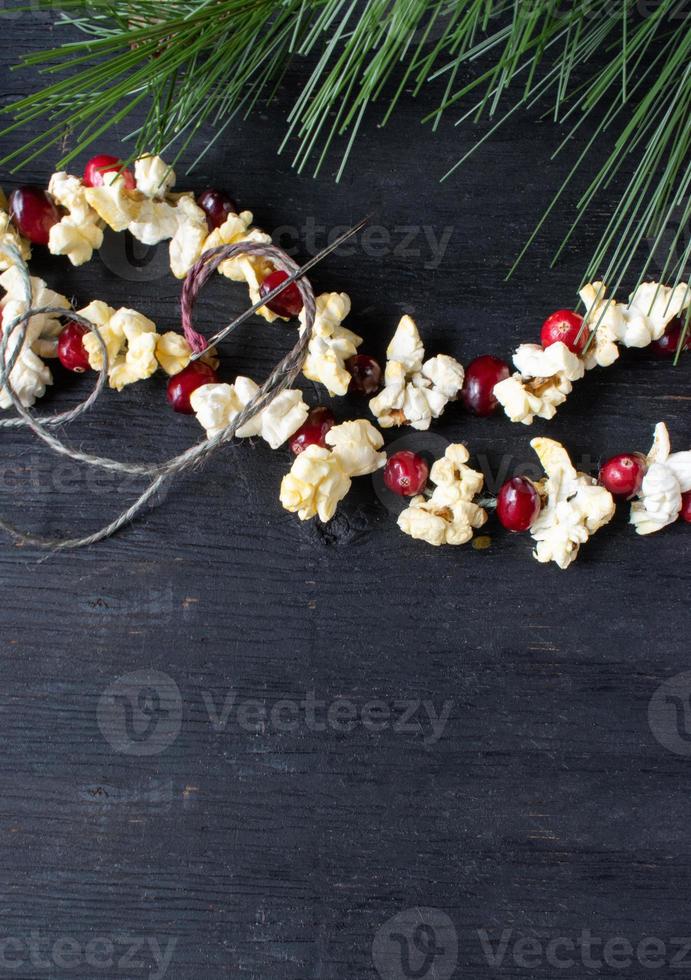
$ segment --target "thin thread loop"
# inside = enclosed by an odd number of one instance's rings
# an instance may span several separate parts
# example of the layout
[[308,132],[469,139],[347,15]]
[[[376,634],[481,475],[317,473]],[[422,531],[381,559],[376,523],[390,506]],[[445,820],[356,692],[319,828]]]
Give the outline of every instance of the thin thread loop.
[[[253,419],[296,379],[305,361],[316,313],[314,292],[308,279],[304,277],[296,281],[304,306],[305,323],[296,345],[274,368],[254,396],[224,430],[163,462],[149,464],[126,462],[82,452],[68,445],[49,430],[74,419],[91,408],[104,388],[108,372],[108,356],[106,346],[97,326],[79,315],[58,307],[31,308],[32,290],[28,267],[17,251],[9,245],[8,250],[22,276],[28,309],[5,328],[0,343],[0,387],[8,391],[19,418],[0,419],[0,427],[27,427],[56,453],[87,465],[116,472],[149,477],[153,481],[132,504],[112,521],[91,535],[77,538],[47,538],[23,532],[0,518],[0,527],[20,543],[53,550],[78,548],[109,537],[134,519],[165,482],[197,464],[201,464],[235,436],[236,431]],[[21,403],[10,376],[24,343],[31,316],[57,312],[93,330],[101,347],[103,362],[95,388],[89,396],[73,410],[45,418],[38,418]],[[206,339],[192,327],[192,311],[200,290],[221,262],[241,254],[260,255],[270,259],[280,269],[292,273],[300,268],[276,245],[251,242],[218,247],[207,252],[190,270],[183,286],[181,304],[183,327],[190,346],[197,350],[206,349]],[[19,339],[5,363],[6,351],[16,331]]]

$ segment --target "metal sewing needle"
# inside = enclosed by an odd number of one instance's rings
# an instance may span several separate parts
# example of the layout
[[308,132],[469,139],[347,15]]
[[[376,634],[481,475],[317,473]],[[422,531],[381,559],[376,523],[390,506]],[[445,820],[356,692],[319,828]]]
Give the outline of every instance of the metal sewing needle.
[[356,224],[340,235],[332,242],[314,256],[285,280],[255,303],[229,324],[209,339],[207,348],[203,351],[199,351],[192,354],[191,359],[193,361],[203,356],[207,350],[220,342],[233,330],[273,298],[284,290],[288,285],[301,277],[325,257],[336,249],[344,242],[359,232],[368,222],[373,215],[369,214],[363,218]]

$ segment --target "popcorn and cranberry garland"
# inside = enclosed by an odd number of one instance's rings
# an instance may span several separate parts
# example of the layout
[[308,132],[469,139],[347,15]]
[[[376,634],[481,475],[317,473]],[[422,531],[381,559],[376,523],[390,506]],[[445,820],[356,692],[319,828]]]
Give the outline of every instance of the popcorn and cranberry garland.
[[585,318],[571,311],[560,310],[550,316],[542,326],[541,345],[521,344],[512,357],[517,372],[496,384],[493,393],[511,421],[530,425],[536,417],[550,420],[570,393],[574,383],[596,366],[609,367],[619,356],[618,344],[631,348],[641,348],[654,344],[663,354],[671,346],[665,335],[676,335],[675,352],[681,332],[681,319],[691,304],[691,290],[685,282],[672,288],[653,282],[640,283],[626,305],[606,296],[606,286],[601,281],[584,285],[579,294],[586,309]]
[[[248,242],[270,244],[270,236],[252,225],[252,212],[241,211],[224,191],[174,192],[176,173],[158,156],[142,157],[127,170],[116,156],[99,155],[88,162],[83,179],[60,171],[52,176],[47,190],[27,185],[0,199],[0,315],[8,325],[29,310],[65,309],[64,326],[57,313],[31,315],[20,345],[10,336],[5,353],[11,385],[21,405],[29,408],[53,381],[44,359],[57,357],[70,372],[107,369],[108,384],[117,391],[162,369],[169,377],[166,400],[177,413],[194,414],[210,439],[223,432],[257,395],[260,387],[249,377],[237,376],[232,384],[219,380],[216,351],[208,348],[198,361],[186,337],[174,331],[159,333],[154,322],[135,310],[94,300],[76,313],[97,327],[99,335],[70,318],[70,302],[32,276],[30,307],[26,279],[12,261],[29,260],[33,243],[80,266],[101,246],[105,227],[130,233],[145,245],[168,241],[171,272],[183,279],[209,249]],[[285,388],[235,433],[240,438],[261,437],[274,450],[288,442],[295,458],[279,489],[282,506],[302,519],[330,520],[355,479],[382,469],[385,487],[410,501],[397,520],[403,533],[435,546],[465,544],[488,519],[487,508],[495,506],[499,522],[511,532],[529,532],[535,543],[534,558],[568,568],[587,539],[613,518],[616,498],[631,500],[631,522],[639,535],[654,533],[679,518],[691,523],[691,451],[672,453],[666,425],[658,423],[649,453],[622,453],[603,464],[598,480],[576,470],[563,446],[549,438],[531,441],[546,475],[538,481],[516,476],[504,483],[495,501],[480,497],[485,478],[468,465],[469,453],[463,444],[453,444],[432,464],[408,449],[387,457],[381,432],[363,417],[337,424],[328,406],[308,407],[300,390]],[[301,373],[322,385],[331,396],[357,395],[369,398],[369,409],[382,429],[407,425],[423,431],[456,399],[475,415],[489,416],[501,406],[512,421],[531,424],[535,417],[551,419],[579,379],[596,366],[610,366],[619,356],[618,346],[652,348],[661,357],[676,352],[691,293],[686,283],[672,288],[650,282],[640,284],[625,305],[607,297],[605,284],[594,281],[579,291],[587,313],[558,310],[543,323],[539,344],[521,344],[513,356],[514,374],[507,363],[491,354],[478,357],[465,368],[449,354],[427,357],[415,320],[404,314],[387,348],[384,373],[371,355],[357,353],[363,339],[343,324],[352,307],[346,293],[324,293],[316,298],[316,312]],[[289,277],[262,255],[243,253],[218,262],[219,273],[246,286],[255,304]],[[307,325],[300,290],[292,283],[256,311],[266,320],[297,320],[301,337]],[[6,386],[0,390],[0,408],[10,408],[13,400]]]

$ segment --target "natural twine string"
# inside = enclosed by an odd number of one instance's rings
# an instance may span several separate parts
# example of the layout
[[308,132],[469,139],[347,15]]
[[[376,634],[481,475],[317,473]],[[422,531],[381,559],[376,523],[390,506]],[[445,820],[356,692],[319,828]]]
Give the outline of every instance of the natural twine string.
[[[132,505],[99,530],[85,537],[49,538],[25,533],[0,518],[0,527],[22,545],[32,545],[53,551],[78,548],[107,538],[132,521],[166,482],[193,466],[201,464],[235,436],[237,430],[257,416],[282,391],[292,384],[304,364],[316,314],[314,291],[307,277],[295,280],[304,304],[305,326],[295,346],[274,368],[257,393],[223,431],[160,463],[125,462],[82,452],[62,441],[50,429],[72,421],[90,409],[104,388],[108,373],[108,356],[105,343],[97,325],[78,315],[59,307],[30,308],[33,299],[29,269],[14,246],[5,246],[5,250],[21,273],[27,310],[4,327],[0,344],[0,388],[8,391],[19,418],[0,419],[0,428],[27,427],[56,453],[86,465],[120,473],[145,476],[154,479]],[[24,344],[30,317],[44,314],[64,315],[93,331],[99,342],[103,363],[93,391],[82,403],[70,411],[39,418],[23,406],[13,386],[10,375]],[[282,250],[274,245],[258,243],[238,243],[209,250],[190,270],[184,282],[181,299],[182,324],[186,337],[195,351],[206,349],[206,339],[192,327],[192,311],[200,291],[215,269],[225,260],[242,254],[259,255],[270,259],[276,268],[291,275],[299,270],[299,266]],[[11,354],[6,358],[11,341]]]

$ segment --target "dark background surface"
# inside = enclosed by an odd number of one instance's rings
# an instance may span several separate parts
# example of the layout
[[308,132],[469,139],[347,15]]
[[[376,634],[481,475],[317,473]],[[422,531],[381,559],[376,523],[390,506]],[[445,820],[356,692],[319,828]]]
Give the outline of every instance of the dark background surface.
[[[627,527],[625,510],[590,542],[567,573],[534,562],[527,536],[508,536],[490,519],[491,547],[433,549],[402,535],[364,477],[330,525],[302,524],[278,505],[279,482],[290,463],[288,452],[242,442],[178,483],[156,509],[108,543],[46,560],[5,540],[1,553],[3,642],[0,886],[1,976],[156,977],[155,946],[173,951],[166,977],[349,980],[375,977],[373,942],[384,979],[450,976],[455,933],[459,949],[454,977],[657,976],[674,971],[675,938],[690,935],[689,758],[662,747],[648,724],[648,702],[661,681],[689,668],[688,526],[678,524],[646,540]],[[508,355],[518,342],[536,339],[545,314],[572,303],[587,257],[613,206],[616,188],[583,225],[572,248],[554,271],[548,264],[592,171],[583,174],[511,283],[503,282],[507,268],[574,159],[549,160],[559,132],[535,113],[506,127],[448,183],[436,181],[475,137],[447,119],[436,136],[416,124],[434,100],[404,101],[391,126],[377,132],[375,115],[340,186],[296,174],[274,153],[291,96],[306,76],[298,66],[288,75],[275,106],[231,127],[189,179],[179,166],[179,186],[226,185],[265,229],[342,226],[375,209],[393,244],[375,256],[359,247],[327,258],[312,279],[318,289],[345,289],[353,299],[352,326],[366,338],[362,350],[381,356],[402,312],[415,316],[430,354],[447,351],[465,363],[482,352]],[[676,449],[688,447],[688,362],[677,368],[631,351],[609,370],[591,372],[552,421],[527,428],[500,418],[474,421],[452,406],[433,432],[466,443],[493,475],[531,462],[530,438],[543,432],[561,440],[584,466],[617,451],[649,448],[654,422],[667,420]],[[133,498],[136,486],[57,460],[27,436],[5,434],[2,454],[3,514],[40,533],[95,530]],[[126,459],[164,458],[200,437],[198,425],[167,410],[161,376],[103,397],[96,410],[69,432],[74,444]],[[176,328],[179,284],[170,276],[140,283],[113,274],[97,259],[80,270],[37,252],[32,269],[83,306],[94,297],[138,308],[165,329]],[[140,671],[171,712],[142,756],[116,750],[121,716],[104,714],[104,693],[118,677]],[[224,347],[223,371],[262,377],[292,341],[284,326],[255,321]],[[571,968],[550,966],[544,946],[553,939],[577,942],[586,929],[600,939],[591,956],[602,961],[604,940],[656,938],[662,969],[622,965],[615,945],[599,970],[577,949]],[[312,696],[327,706],[346,698],[358,713],[351,731],[338,731],[300,705],[297,725],[281,725],[280,701],[304,702]],[[244,308],[244,289],[219,280],[202,300],[200,325],[210,331]],[[28,16],[15,22],[1,55],[4,68],[23,50],[45,43],[49,21]],[[418,231],[418,255],[399,254],[403,225],[452,233],[437,269]],[[384,923],[401,912],[431,927],[441,952],[425,966],[418,948],[430,934]],[[404,703],[452,704],[442,736],[434,740],[424,705],[401,727]],[[88,383],[57,374],[46,408],[75,403]],[[483,951],[480,931],[509,943],[501,966],[491,968]],[[33,84],[32,74],[3,72],[5,101]],[[2,183],[49,179],[52,156]],[[334,403],[339,418],[367,415],[366,405],[349,399]],[[256,715],[236,711],[247,699],[260,699],[267,720],[252,731]],[[521,960],[513,943],[537,936],[544,949]],[[121,127],[99,149],[118,153]],[[411,970],[397,951],[412,942]],[[228,723],[211,723],[227,699]],[[307,384],[309,401],[324,401],[323,392]]]

